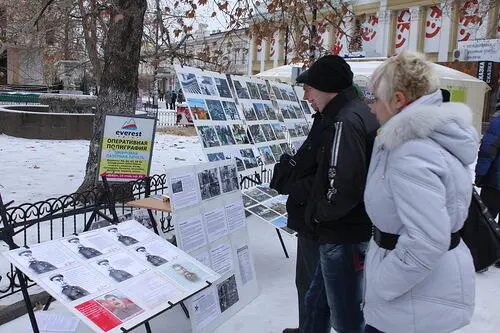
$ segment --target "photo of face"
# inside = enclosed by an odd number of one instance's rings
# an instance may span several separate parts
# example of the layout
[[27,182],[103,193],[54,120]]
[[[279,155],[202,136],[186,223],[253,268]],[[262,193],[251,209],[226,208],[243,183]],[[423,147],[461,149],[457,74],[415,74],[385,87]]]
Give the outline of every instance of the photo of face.
[[18,256],[25,259],[26,260],[28,264],[28,268],[32,271],[37,274],[40,274],[48,272],[57,269],[57,267],[47,261],[39,260],[35,257],[34,258],[33,254],[31,250],[24,250],[20,252],[19,251]]
[[106,294],[101,298],[96,300],[99,304],[108,310],[114,315],[121,320],[125,320],[129,318],[133,317],[145,311],[124,295],[116,291],[114,293]]

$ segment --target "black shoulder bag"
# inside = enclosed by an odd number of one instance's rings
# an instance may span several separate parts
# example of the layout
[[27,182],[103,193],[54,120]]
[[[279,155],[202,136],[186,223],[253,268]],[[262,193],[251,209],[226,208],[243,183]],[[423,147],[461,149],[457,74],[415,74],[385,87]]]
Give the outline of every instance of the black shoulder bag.
[[273,174],[269,187],[276,190],[279,194],[288,194],[288,186],[293,180],[293,172],[296,165],[296,162],[292,156],[287,154],[283,154],[280,158],[280,162],[274,165]]

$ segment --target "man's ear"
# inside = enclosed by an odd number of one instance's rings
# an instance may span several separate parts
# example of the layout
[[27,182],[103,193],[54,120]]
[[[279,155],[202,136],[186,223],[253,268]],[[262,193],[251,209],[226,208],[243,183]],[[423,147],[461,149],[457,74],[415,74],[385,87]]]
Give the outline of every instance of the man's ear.
[[393,104],[399,112],[400,111],[406,106],[409,104],[409,100],[408,99],[404,93],[399,91],[396,91],[393,96]]

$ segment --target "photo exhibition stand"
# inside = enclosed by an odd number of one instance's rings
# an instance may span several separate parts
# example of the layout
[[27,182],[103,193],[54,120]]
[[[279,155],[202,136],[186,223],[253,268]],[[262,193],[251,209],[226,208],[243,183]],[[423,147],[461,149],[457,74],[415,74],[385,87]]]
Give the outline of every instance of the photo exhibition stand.
[[[95,204],[82,212],[93,212],[85,225],[84,232],[88,230],[92,222],[96,216],[100,216],[113,224],[118,224],[118,219],[115,208],[111,191],[108,183],[106,177],[102,177],[102,181],[104,189],[97,199]],[[9,250],[19,249],[21,247],[15,243],[14,236],[24,231],[30,227],[42,221],[38,220],[36,222],[30,221],[25,224],[13,223],[9,220],[7,213],[7,208],[11,203],[4,204],[0,193],[0,240],[5,242],[9,246]],[[151,327],[149,323],[150,320],[180,304],[187,315],[187,310],[183,303],[187,299],[197,293],[211,286],[211,282],[205,280],[206,284],[202,288],[173,303],[168,301],[168,306],[156,312],[136,323],[131,327],[116,327],[122,332],[129,332],[140,326],[144,325],[145,329],[147,333],[152,333]],[[17,277],[32,329],[34,333],[40,333],[32,302],[28,290],[27,276],[16,265],[14,273]],[[46,216],[43,220],[46,220],[74,215],[75,211],[63,211],[59,213],[54,212],[50,216]],[[53,299],[52,295],[49,298],[43,308],[44,311],[48,309]],[[158,236],[158,231],[155,220],[151,213],[150,217],[154,227],[154,231]],[[109,209],[112,218],[101,212],[104,209]],[[14,228],[22,227],[16,231]]]

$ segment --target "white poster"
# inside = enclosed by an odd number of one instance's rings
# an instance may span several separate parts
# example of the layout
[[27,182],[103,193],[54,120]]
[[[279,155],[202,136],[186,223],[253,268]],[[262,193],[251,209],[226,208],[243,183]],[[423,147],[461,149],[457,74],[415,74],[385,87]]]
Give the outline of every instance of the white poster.
[[21,248],[13,251],[11,255],[21,267],[27,268],[30,273],[39,275],[53,271],[57,269],[69,266],[78,262],[78,260],[72,255],[70,251],[56,243],[42,243],[42,244],[34,246],[28,249]]
[[274,32],[269,43],[270,50],[269,51],[269,56],[271,60],[279,60],[279,41],[280,31],[278,30]]
[[152,239],[154,234],[153,234],[138,224],[132,223],[129,224],[121,223],[112,226],[100,229],[101,232],[111,238],[125,246],[129,246],[145,240]]
[[198,204],[199,202],[197,188],[197,184],[196,179],[192,173],[188,173],[176,176],[171,178],[172,195],[171,197],[172,209],[178,209]]
[[442,10],[437,6],[431,6],[426,9],[425,37],[424,44],[424,52],[438,52],[440,43],[441,32],[442,16]]
[[211,268],[219,274],[224,275],[234,271],[233,265],[232,250],[231,245],[227,239],[224,242],[217,244],[211,246],[210,251],[211,260],[212,264]]
[[396,12],[396,25],[394,47],[396,53],[399,53],[405,49],[407,49],[409,45],[410,32],[410,28],[411,14],[409,9],[404,9]]
[[183,219],[175,220],[175,226],[179,236],[179,242],[182,249],[187,252],[191,252],[200,248],[207,244],[203,223],[201,215],[197,215],[187,218]]
[[79,255],[83,258],[88,259],[96,257],[117,250],[121,247],[118,243],[109,241],[109,237],[107,237],[100,231],[95,231],[93,232],[89,232],[81,235],[75,236],[70,237],[61,241],[64,245],[71,249],[70,250]]

